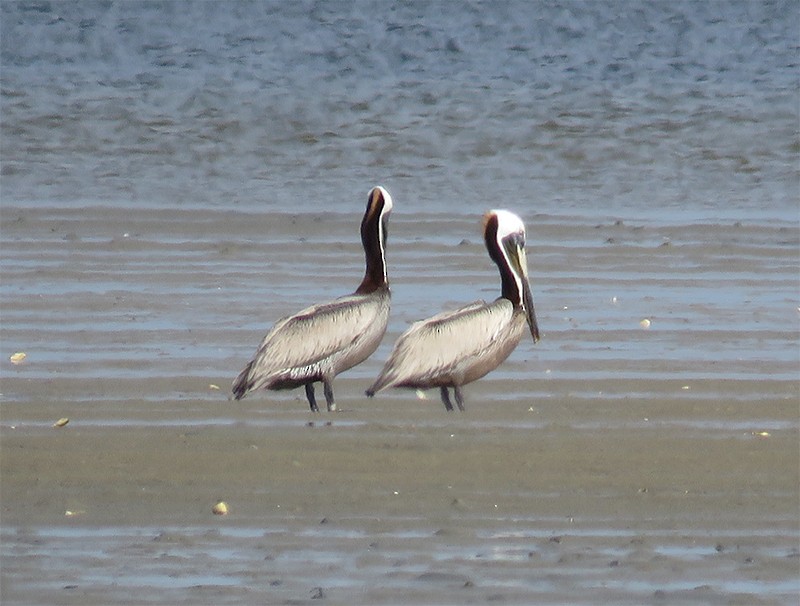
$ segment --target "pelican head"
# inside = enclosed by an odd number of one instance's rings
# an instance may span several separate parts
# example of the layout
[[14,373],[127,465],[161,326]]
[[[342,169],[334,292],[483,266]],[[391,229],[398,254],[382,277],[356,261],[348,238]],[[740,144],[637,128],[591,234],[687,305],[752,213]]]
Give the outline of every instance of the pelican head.
[[490,256],[499,268],[502,282],[502,296],[524,311],[534,342],[539,341],[539,333],[529,281],[525,245],[526,232],[523,221],[515,214],[507,210],[490,210],[484,215],[483,222],[485,243]]

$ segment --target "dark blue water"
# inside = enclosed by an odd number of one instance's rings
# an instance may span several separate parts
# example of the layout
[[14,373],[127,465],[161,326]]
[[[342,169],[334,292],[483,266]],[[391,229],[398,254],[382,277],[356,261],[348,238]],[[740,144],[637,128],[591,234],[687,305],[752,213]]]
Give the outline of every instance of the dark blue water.
[[512,207],[526,214],[548,212],[664,219],[798,218],[798,37],[800,13],[796,2],[278,2],[41,2],[2,3],[2,196],[4,201],[113,204],[133,208],[197,205],[265,211],[339,209],[374,183],[385,183],[406,213],[430,210],[473,216],[492,206]]

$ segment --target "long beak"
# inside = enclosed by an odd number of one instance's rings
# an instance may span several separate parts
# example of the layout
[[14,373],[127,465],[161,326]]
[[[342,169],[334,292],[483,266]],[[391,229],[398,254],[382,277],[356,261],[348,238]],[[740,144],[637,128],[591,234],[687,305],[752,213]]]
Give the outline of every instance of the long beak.
[[523,286],[523,297],[524,307],[528,324],[529,325],[534,343],[538,342],[540,338],[538,326],[536,318],[532,295],[528,281],[525,279]]
[[528,277],[526,253],[524,247],[518,245],[516,251],[519,264],[519,274],[522,280],[522,300],[523,306],[534,343],[538,342],[540,338],[537,320],[536,319],[534,305]]

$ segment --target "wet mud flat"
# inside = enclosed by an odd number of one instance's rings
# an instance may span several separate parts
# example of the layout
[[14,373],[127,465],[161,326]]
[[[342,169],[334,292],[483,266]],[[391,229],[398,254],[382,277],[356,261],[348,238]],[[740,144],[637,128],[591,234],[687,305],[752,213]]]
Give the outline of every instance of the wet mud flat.
[[[228,402],[228,386],[265,331],[281,315],[354,289],[363,270],[363,254],[356,239],[361,204],[351,213],[253,215],[213,209],[156,210],[138,215],[112,207],[4,206],[0,426],[2,598],[3,604],[435,603],[794,604],[800,587],[796,254],[797,230],[782,222],[656,224],[548,215],[526,216],[533,289],[544,339],[537,345],[524,341],[499,370],[465,389],[467,412],[447,415],[434,392],[422,401],[412,392],[393,391],[371,400],[362,394],[407,323],[468,300],[496,297],[497,277],[480,240],[477,218],[393,217],[388,247],[394,309],[386,339],[373,357],[334,382],[340,413],[311,415],[300,389]],[[224,499],[229,515],[215,516],[210,509]],[[28,353],[21,365],[9,362],[16,352]],[[430,272],[430,258],[449,271]]]
[[[729,404],[718,403],[729,415],[726,424],[686,422],[697,406],[668,396],[640,405],[611,399],[601,402],[564,398],[484,404],[500,385],[490,380],[470,391],[472,407],[465,415],[446,415],[439,403],[392,396],[356,408],[357,381],[342,381],[342,412],[327,416],[301,412],[303,401],[288,400],[279,408],[253,400],[240,404],[188,401],[179,405],[192,414],[170,421],[147,404],[126,402],[100,414],[96,406],[73,404],[70,424],[57,430],[49,420],[64,414],[61,402],[46,403],[45,393],[34,417],[3,429],[3,603],[312,603],[322,596],[334,603],[565,603],[713,603],[790,604],[796,596],[798,577],[796,406],[781,399],[766,399],[771,412],[757,420],[733,413]],[[228,502],[228,516],[214,516],[210,510],[219,499]],[[4,417],[22,419],[21,407],[5,405]]]

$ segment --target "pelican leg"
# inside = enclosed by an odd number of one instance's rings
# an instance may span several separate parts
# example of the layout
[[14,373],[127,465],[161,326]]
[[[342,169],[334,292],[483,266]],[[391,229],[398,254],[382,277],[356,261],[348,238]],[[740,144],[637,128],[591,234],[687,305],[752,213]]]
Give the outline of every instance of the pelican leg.
[[440,389],[441,398],[447,411],[453,411],[453,407],[449,397],[449,393],[446,386],[441,386]]
[[325,378],[323,381],[324,393],[326,398],[327,408],[329,412],[336,412],[336,407],[332,386],[332,380]]
[[464,411],[465,410],[463,397],[460,385],[454,386],[454,391],[456,403],[460,411]]
[[311,382],[305,384],[305,390],[308,401],[312,412],[318,412],[318,407],[316,402],[313,383]]

